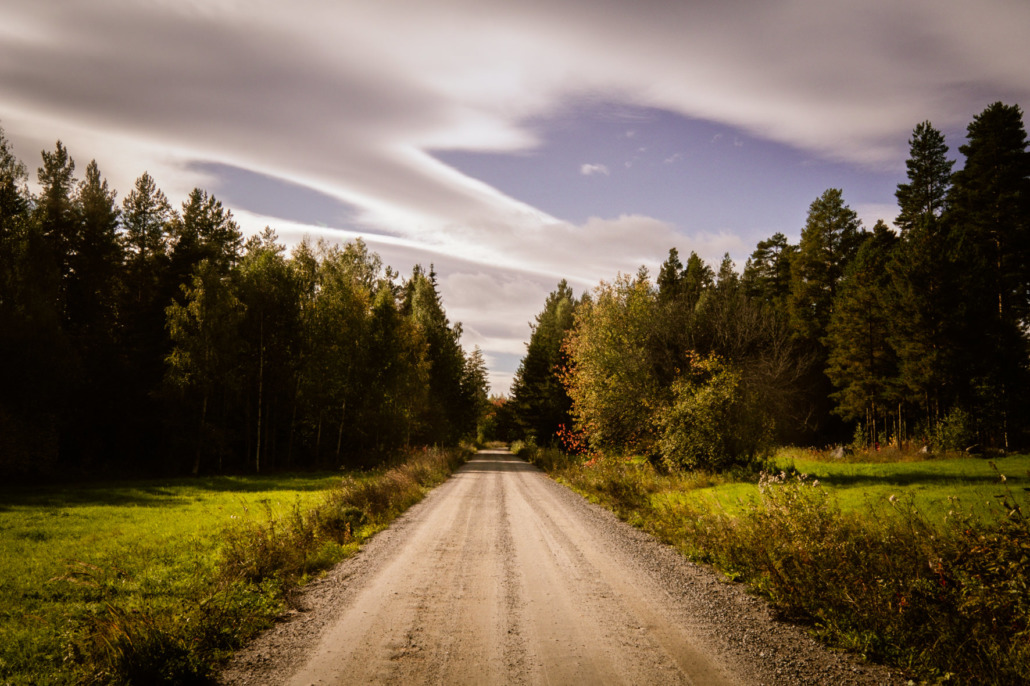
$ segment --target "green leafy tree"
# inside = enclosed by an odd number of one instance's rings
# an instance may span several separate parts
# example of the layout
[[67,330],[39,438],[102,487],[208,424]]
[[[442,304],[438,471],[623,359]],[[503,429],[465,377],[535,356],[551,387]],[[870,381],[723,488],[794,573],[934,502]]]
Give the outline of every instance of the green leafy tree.
[[590,448],[604,452],[656,455],[656,411],[667,406],[670,390],[655,374],[651,340],[660,322],[656,316],[657,296],[649,280],[621,275],[612,283],[603,282],[595,289],[591,298],[580,305],[576,315],[576,325],[566,338],[565,349],[569,364],[563,381],[573,403],[571,412],[577,429],[586,435]]
[[[361,391],[358,376],[362,363],[362,342],[365,338],[371,294],[362,284],[351,260],[338,247],[323,248],[318,272],[316,293],[308,319],[312,348],[305,365],[305,395],[313,402],[316,422],[316,457],[321,457],[323,444],[333,444],[336,464],[343,467],[346,455],[344,440]],[[330,442],[325,430],[335,426],[335,435]]]
[[436,276],[432,268],[427,276],[420,267],[416,267],[404,290],[406,299],[401,308],[407,312],[425,347],[428,383],[427,405],[423,409],[417,427],[420,440],[431,443],[454,443],[460,438],[467,423],[463,398],[462,381],[465,365],[465,357],[459,343],[461,332],[460,324],[451,326],[446,315],[437,289]]
[[368,326],[368,338],[366,348],[369,352],[363,375],[365,418],[361,423],[365,442],[376,455],[383,455],[409,441],[413,423],[419,410],[424,406],[427,381],[425,351],[412,323],[400,313],[393,287],[379,287],[376,292]]

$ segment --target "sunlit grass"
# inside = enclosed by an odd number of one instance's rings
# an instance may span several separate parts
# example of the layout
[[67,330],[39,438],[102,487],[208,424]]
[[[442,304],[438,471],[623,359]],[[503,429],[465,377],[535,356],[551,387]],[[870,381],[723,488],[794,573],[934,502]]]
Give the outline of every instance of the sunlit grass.
[[340,482],[340,474],[137,481],[82,486],[0,489],[0,681],[18,683],[65,683],[72,679],[67,660],[71,634],[78,621],[113,599],[145,597],[151,606],[171,606],[195,595],[197,588],[214,576],[224,530],[235,521],[266,518],[270,512],[283,512],[295,506],[310,507],[323,498],[327,488]]
[[[777,453],[770,465],[773,470],[807,475],[828,489],[837,505],[846,511],[897,510],[891,503],[891,497],[903,499],[907,507],[914,507],[933,521],[942,521],[951,512],[960,511],[978,517],[997,517],[1000,512],[994,501],[1006,492],[1030,487],[1030,456],[1018,455],[988,460],[974,457],[958,457],[887,462],[852,462],[796,457],[796,449]],[[740,481],[727,479],[728,482],[702,488],[684,489],[671,484],[654,495],[655,504],[679,502],[725,510],[732,514],[740,512],[745,502],[758,496],[757,480]],[[814,455],[811,451],[804,451],[806,456]]]

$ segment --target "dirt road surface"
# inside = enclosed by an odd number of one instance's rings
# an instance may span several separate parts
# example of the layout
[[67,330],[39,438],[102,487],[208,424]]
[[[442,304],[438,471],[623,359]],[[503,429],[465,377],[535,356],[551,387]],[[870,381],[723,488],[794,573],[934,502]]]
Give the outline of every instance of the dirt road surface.
[[220,678],[224,684],[664,684],[867,684],[904,683],[900,676],[823,649],[800,630],[775,621],[766,605],[706,568],[690,563],[675,551],[616,519],[508,453],[486,450],[366,546],[363,551],[305,589],[294,612],[235,658]]

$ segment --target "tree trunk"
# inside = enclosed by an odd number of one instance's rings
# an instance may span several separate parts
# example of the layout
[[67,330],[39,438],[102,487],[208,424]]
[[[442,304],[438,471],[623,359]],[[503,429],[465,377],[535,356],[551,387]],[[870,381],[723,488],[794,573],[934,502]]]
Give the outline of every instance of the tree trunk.
[[298,373],[296,382],[291,415],[287,453],[287,468],[292,467],[292,454],[294,442],[297,413],[297,408],[299,403],[300,383],[300,374]]
[[338,434],[338,441],[336,451],[337,460],[339,466],[342,466],[341,454],[342,448],[342,441],[344,429],[346,413],[346,400],[344,400],[341,406],[341,411],[340,424]]
[[208,395],[206,391],[203,396],[200,420],[198,429],[197,446],[192,472],[192,476],[198,476],[200,467],[203,442],[203,437],[208,401]]
[[320,448],[322,428],[322,412],[320,409],[319,416],[316,437],[316,456],[315,458],[316,464],[320,458]]
[[260,317],[259,326],[259,369],[258,382],[257,415],[255,461],[255,472],[260,474],[261,458],[262,430],[263,394],[263,377],[264,355],[263,322],[263,312]]

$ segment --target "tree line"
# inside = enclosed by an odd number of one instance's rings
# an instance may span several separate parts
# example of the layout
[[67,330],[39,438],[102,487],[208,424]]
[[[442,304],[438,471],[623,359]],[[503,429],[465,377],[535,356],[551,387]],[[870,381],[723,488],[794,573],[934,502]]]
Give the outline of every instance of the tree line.
[[0,402],[0,473],[45,475],[102,472],[157,474],[253,471],[370,464],[403,445],[453,443],[473,432],[486,402],[486,368],[479,349],[467,355],[459,344],[461,325],[448,322],[434,272],[418,266],[403,280],[359,239],[342,246],[305,240],[289,253],[271,229],[245,239],[229,210],[199,187],[176,210],[146,172],[120,204],[93,160],[78,180],[73,159],[59,140],[53,151],[43,151],[36,195],[27,190],[28,173],[0,129]]
[[1020,107],[998,102],[989,106],[968,125],[963,168],[954,171],[944,136],[927,121],[916,126],[911,137],[906,182],[898,185],[896,231],[882,221],[866,230],[839,190],[832,187],[812,202],[797,245],[779,233],[758,243],[739,275],[727,254],[716,271],[692,252],[684,266],[673,248],[654,280],[643,267],[635,276],[621,275],[577,299],[564,281],[551,293],[537,319],[504,413],[514,433],[599,453],[642,454],[669,466],[717,468],[747,459],[774,442],[818,444],[854,442],[861,446],[922,444],[934,449],[1010,449],[1028,444],[1028,332],[1030,325],[1030,156]]

